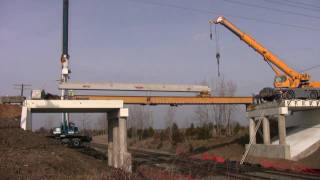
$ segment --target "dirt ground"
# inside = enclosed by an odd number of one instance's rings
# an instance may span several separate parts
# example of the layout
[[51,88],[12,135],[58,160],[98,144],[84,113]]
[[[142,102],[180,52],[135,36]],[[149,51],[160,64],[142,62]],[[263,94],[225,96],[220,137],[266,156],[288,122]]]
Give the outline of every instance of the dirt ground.
[[[21,111],[21,107],[13,105],[0,105],[0,175],[1,179],[139,179],[139,176],[135,174],[128,174],[122,171],[107,166],[107,160],[102,158],[98,158],[82,153],[78,150],[68,148],[61,144],[56,140],[47,138],[40,134],[22,130],[19,127],[19,118]],[[225,137],[213,138],[209,140],[195,140],[185,143],[178,144],[177,146],[171,146],[169,142],[164,141],[160,147],[159,142],[151,138],[131,144],[131,147],[153,149],[157,149],[173,152],[177,154],[186,153],[190,156],[201,158],[202,153],[212,154],[233,160],[239,160],[244,152],[244,148],[243,143],[245,139],[241,136]],[[319,168],[320,164],[320,149],[308,157],[297,162],[282,160],[248,157],[250,162],[258,163],[262,162],[267,163],[272,162],[281,165],[281,167],[298,168],[301,166],[307,166],[315,168]],[[106,141],[106,136],[93,138],[93,142],[99,144]]]
[[110,179],[138,179],[132,174],[127,174],[123,171],[108,167],[106,160],[99,160],[87,155],[83,154],[76,150],[68,148],[61,144],[57,141],[29,131],[25,131],[19,128],[19,121],[14,118],[19,118],[21,109],[20,106],[0,105],[0,169],[0,173],[1,179]]
[[135,148],[156,149],[161,151],[165,151],[177,154],[186,154],[190,156],[196,157],[200,157],[204,153],[208,153],[213,154],[232,160],[239,160],[244,151],[244,145],[243,147],[244,141],[242,135],[237,136],[229,137],[216,137],[206,140],[188,140],[182,143],[180,143],[176,146],[172,146],[168,140],[163,141],[161,146],[158,145],[160,144],[159,140],[153,138],[149,138],[141,141],[136,142],[130,141],[131,147]]
[[[204,154],[214,155],[227,159],[231,160],[240,161],[245,151],[244,143],[245,145],[248,141],[248,137],[241,135],[231,137],[217,137],[206,140],[192,140],[188,142],[180,143],[176,146],[172,146],[169,142],[165,141],[161,143],[164,144],[159,148],[157,140],[150,138],[135,143],[131,142],[131,147],[136,148],[156,149],[161,151],[165,151],[178,154],[182,153],[192,157],[201,159]],[[278,167],[284,169],[289,169],[294,170],[304,168],[309,168],[320,169],[320,148],[318,150],[307,157],[298,161],[285,160],[279,159],[264,158],[256,157],[252,157],[248,156],[246,161],[251,163],[260,164],[274,164]],[[192,151],[186,149],[190,149],[190,145],[191,143]]]
[[307,157],[300,160],[299,159],[299,163],[300,161],[301,163],[314,168],[319,169],[320,169],[320,147],[319,149]]

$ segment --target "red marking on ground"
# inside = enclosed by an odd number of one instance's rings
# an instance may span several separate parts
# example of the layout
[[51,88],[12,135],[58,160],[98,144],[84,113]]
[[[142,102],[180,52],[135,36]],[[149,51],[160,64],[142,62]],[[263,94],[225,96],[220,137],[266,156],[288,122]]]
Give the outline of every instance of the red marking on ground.
[[275,162],[268,160],[261,160],[260,163],[261,166],[265,168],[280,170],[291,170],[297,172],[301,172],[313,174],[320,175],[320,169],[314,169],[306,166],[294,164],[289,164],[285,162]]
[[204,153],[201,155],[201,159],[204,160],[209,160],[219,163],[225,163],[225,159],[224,158],[213,154]]

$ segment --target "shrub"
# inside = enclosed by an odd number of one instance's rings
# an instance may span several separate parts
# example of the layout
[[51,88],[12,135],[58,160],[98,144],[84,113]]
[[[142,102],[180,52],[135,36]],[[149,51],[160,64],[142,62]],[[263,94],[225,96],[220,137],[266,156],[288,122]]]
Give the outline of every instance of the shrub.
[[204,123],[202,127],[197,127],[196,132],[196,138],[199,139],[203,140],[208,139],[212,137],[212,132],[211,134],[213,126],[214,125],[210,126],[210,124],[208,124]]
[[175,122],[174,124],[173,122],[171,130],[172,132],[172,138],[171,136],[172,142],[171,141],[172,145],[176,145],[181,142],[183,141],[183,137],[178,128],[178,126]]
[[195,130],[194,125],[195,124],[191,123],[189,128],[187,128],[186,132],[186,136],[194,137],[192,136],[194,136],[196,131]]
[[234,135],[238,134],[241,128],[240,124],[237,122],[236,123],[233,129],[233,134],[236,134]]

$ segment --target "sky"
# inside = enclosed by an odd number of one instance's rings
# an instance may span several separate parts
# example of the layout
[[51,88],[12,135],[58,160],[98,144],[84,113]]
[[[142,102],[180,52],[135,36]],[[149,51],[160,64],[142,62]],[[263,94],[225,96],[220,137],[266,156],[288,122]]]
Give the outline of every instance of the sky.
[[[215,55],[216,51],[216,41],[209,40],[209,29],[208,20],[213,19],[220,15],[224,16],[241,29],[255,38],[293,68],[299,71],[319,64],[320,20],[320,1],[314,0],[307,0],[303,1],[293,0],[284,1],[274,0],[147,0],[70,0],[69,52],[70,56],[71,81],[78,82],[123,82],[193,84],[206,80],[214,83],[218,78]],[[48,92],[58,93],[57,84],[60,74],[60,62],[62,38],[62,0],[0,0],[0,95],[17,95],[20,91],[13,89],[13,84],[22,83],[32,84],[32,89],[44,89]],[[225,79],[231,80],[237,84],[237,95],[242,96],[252,95],[264,87],[271,87],[275,75],[264,61],[262,57],[222,26],[217,26],[218,37],[221,57],[220,70]],[[320,67],[308,71],[314,80],[320,80]],[[189,113],[178,116],[183,120]],[[163,114],[163,110],[159,110],[158,119]],[[156,122],[156,126],[163,126],[162,122]]]

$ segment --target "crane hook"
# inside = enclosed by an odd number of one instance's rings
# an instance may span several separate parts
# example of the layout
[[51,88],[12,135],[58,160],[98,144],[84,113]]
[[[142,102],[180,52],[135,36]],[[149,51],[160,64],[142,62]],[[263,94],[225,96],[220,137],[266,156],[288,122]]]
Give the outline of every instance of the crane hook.
[[[215,28],[215,35],[216,39],[215,37],[216,45],[216,56],[218,68],[218,77],[220,77],[220,66],[219,68],[220,64],[220,56],[219,49],[220,51],[219,45],[218,36],[216,28],[216,25]],[[214,40],[213,39],[212,24],[210,24],[210,40]]]
[[218,52],[217,51],[216,56],[218,68],[218,77],[220,77],[220,53]]
[[213,40],[212,25],[210,23],[210,40]]

